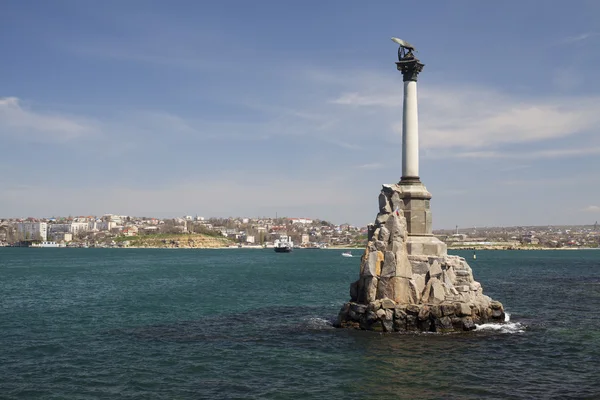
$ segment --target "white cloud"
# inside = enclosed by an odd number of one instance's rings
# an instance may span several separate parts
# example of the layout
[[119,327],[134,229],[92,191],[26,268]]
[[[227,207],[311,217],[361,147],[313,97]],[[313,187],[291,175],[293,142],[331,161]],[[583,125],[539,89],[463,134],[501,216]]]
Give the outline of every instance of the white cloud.
[[402,107],[402,96],[398,94],[380,95],[361,95],[355,92],[353,93],[345,93],[330,102],[334,104],[357,106],[371,106],[394,107]]
[[5,97],[0,99],[0,135],[13,136],[24,136],[28,139],[47,141],[66,141],[93,134],[97,131],[92,122],[78,117],[70,117],[57,114],[36,112],[22,106],[20,100],[15,97]]
[[429,158],[441,158],[452,157],[463,158],[486,159],[494,158],[497,159],[519,159],[530,160],[537,159],[560,158],[600,154],[600,146],[595,147],[577,148],[569,148],[546,150],[539,150],[523,152],[480,151],[470,151],[453,153],[449,152],[430,156]]
[[592,205],[589,206],[584,208],[582,211],[587,212],[596,213],[600,213],[600,206]]
[[369,164],[364,164],[356,166],[357,169],[368,170],[376,170],[384,168],[384,165],[380,163],[367,163]]
[[[299,136],[352,151],[374,145],[401,148],[402,82],[396,75],[352,72],[334,75],[323,72],[308,71],[304,77],[307,81],[291,84],[298,94],[279,103],[267,104],[242,99],[235,105],[247,108],[244,116],[196,116],[192,118],[159,111],[145,112],[125,110],[121,116],[96,123],[86,116],[66,116],[55,113],[33,111],[23,106],[18,99],[12,97],[0,99],[0,134],[15,134],[48,140],[69,140],[101,131],[107,135],[118,134],[123,143],[133,146],[161,133],[186,137],[201,137],[217,139],[263,140],[278,136]],[[446,158],[451,157],[533,159],[568,157],[600,154],[600,144],[582,136],[600,125],[600,115],[597,111],[600,96],[576,97],[572,96],[528,98],[484,87],[454,86],[434,86],[422,84],[419,89],[420,144],[425,158]],[[504,151],[503,146],[527,143],[544,144],[545,150],[523,151]],[[553,147],[553,140],[576,136],[580,139],[570,147]],[[314,87],[319,87],[322,91],[315,92]]]
[[[600,122],[600,115],[597,111],[597,106],[600,102],[600,97],[587,98],[533,99],[524,100],[514,96],[496,94],[485,90],[480,93],[456,92],[452,90],[437,90],[424,96],[422,107],[421,129],[423,133],[421,143],[424,148],[449,148],[454,147],[478,149],[497,145],[539,142],[578,134],[595,128]],[[401,125],[395,124],[396,131],[400,131]]]
[[599,35],[599,33],[595,32],[588,32],[574,36],[570,36],[563,39],[558,42],[557,44],[562,45],[567,44],[571,44],[583,41],[592,37]]
[[[589,132],[600,124],[600,114],[597,110],[600,103],[600,96],[576,97],[572,96],[531,98],[500,92],[490,88],[457,86],[424,86],[419,93],[420,146],[424,151],[430,149],[438,151],[446,149],[452,151],[469,150],[462,155],[469,157],[521,157],[500,152],[497,148],[505,145],[537,142],[541,143]],[[367,120],[374,126],[386,129],[389,137],[399,141],[401,136],[402,100],[402,86],[392,84],[374,89],[365,81],[362,89],[343,92],[329,103],[338,107],[346,107],[344,119],[351,125],[363,126]],[[537,152],[534,157],[541,158],[562,157],[586,154],[596,154],[598,149],[583,149],[553,149]]]

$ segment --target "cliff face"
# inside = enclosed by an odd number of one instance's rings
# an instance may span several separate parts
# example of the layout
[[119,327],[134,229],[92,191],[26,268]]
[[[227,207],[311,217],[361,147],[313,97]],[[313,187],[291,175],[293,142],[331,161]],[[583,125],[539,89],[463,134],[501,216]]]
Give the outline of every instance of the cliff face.
[[475,328],[475,324],[491,321],[504,322],[504,312],[502,304],[484,295],[481,284],[474,279],[472,270],[463,257],[443,255],[431,256],[407,253],[407,225],[403,211],[396,204],[399,200],[393,192],[383,190],[379,199],[379,211],[375,223],[370,226],[368,242],[361,260],[359,279],[350,286],[351,301],[342,306],[336,326],[371,330],[394,331],[422,331],[445,332],[471,330]]
[[225,237],[217,237],[200,234],[190,234],[188,235],[173,235],[145,236],[132,237],[129,241],[129,247],[158,248],[219,248],[228,247],[234,243]]

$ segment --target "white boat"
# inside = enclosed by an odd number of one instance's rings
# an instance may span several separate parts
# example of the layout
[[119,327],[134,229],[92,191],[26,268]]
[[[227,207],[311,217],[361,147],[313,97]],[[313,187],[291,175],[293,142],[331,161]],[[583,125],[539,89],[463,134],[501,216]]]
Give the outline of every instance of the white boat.
[[292,251],[293,249],[293,243],[291,239],[286,235],[280,235],[279,239],[274,240],[274,251],[277,252],[282,252],[287,253]]
[[32,243],[30,247],[41,248],[56,248],[61,246],[57,243],[52,241],[41,241],[43,242],[33,243]]
[[343,252],[341,255],[344,257],[353,257],[352,253],[350,252],[352,251],[346,251],[348,252]]

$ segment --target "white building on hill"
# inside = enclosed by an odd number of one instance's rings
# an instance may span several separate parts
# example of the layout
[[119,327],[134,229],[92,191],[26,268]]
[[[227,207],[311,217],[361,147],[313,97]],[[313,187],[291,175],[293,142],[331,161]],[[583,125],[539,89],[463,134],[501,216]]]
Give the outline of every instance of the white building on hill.
[[47,236],[48,224],[44,222],[22,222],[17,224],[17,232],[21,240],[36,240],[47,241]]
[[313,220],[312,219],[302,218],[290,218],[292,224],[312,224],[313,222]]

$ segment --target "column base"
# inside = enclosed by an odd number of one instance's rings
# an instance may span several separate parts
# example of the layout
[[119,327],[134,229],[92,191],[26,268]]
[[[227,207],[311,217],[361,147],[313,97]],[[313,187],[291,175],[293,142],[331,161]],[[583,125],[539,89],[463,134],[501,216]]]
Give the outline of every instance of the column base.
[[428,236],[413,236],[409,235],[406,242],[408,255],[421,255],[429,257],[442,257],[447,255],[447,245],[436,237],[432,235]]
[[399,184],[402,185],[417,184],[421,184],[420,177],[416,176],[403,176],[400,181]]
[[417,179],[406,177],[406,179],[405,179],[398,184],[401,201],[401,207],[407,222],[407,231],[409,236],[432,236],[432,220],[430,206],[431,193],[429,193],[424,185]]

